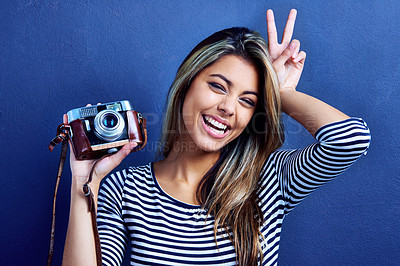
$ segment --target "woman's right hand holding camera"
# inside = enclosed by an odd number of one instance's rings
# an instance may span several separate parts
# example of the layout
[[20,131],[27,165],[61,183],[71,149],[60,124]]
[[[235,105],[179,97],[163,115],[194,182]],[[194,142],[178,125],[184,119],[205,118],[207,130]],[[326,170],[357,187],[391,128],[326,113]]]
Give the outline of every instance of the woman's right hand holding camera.
[[[73,151],[71,141],[69,141],[70,151],[70,164],[72,175],[71,200],[70,213],[68,228],[64,250],[63,265],[96,265],[95,237],[92,225],[92,220],[91,215],[88,211],[88,203],[82,189],[84,184],[87,182],[92,168],[97,160],[77,160]],[[96,164],[90,185],[94,197],[95,205],[97,210],[97,199],[99,186],[102,179],[110,172],[121,163],[121,162],[138,144],[134,142],[130,142],[122,147],[117,153],[102,159]],[[63,115],[63,122],[68,124],[68,115]]]

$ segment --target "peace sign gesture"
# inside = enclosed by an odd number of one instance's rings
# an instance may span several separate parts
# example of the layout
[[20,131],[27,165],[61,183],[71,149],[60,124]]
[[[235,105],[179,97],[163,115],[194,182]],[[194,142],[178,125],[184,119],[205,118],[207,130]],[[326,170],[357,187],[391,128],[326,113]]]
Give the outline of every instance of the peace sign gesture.
[[281,44],[278,43],[277,33],[273,11],[268,9],[267,14],[267,22],[268,44],[268,50],[270,54],[275,71],[276,71],[280,87],[280,90],[286,89],[295,90],[301,75],[306,57],[306,53],[303,51],[299,52],[300,48],[300,42],[297,40],[292,40],[293,31],[297,13],[296,9],[292,9],[289,14],[286,24]]

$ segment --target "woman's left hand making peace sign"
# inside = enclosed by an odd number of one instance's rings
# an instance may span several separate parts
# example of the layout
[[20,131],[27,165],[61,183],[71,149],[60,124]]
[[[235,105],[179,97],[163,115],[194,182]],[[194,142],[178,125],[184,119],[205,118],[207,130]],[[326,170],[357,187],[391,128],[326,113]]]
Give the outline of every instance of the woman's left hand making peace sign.
[[296,9],[292,9],[289,14],[286,24],[281,44],[278,43],[277,33],[273,11],[271,10],[267,10],[267,22],[268,44],[268,50],[270,54],[274,68],[277,74],[278,79],[281,92],[285,90],[295,90],[300,78],[303,68],[306,56],[304,51],[299,52],[300,50],[300,42],[297,40],[292,40],[293,31],[297,13]]

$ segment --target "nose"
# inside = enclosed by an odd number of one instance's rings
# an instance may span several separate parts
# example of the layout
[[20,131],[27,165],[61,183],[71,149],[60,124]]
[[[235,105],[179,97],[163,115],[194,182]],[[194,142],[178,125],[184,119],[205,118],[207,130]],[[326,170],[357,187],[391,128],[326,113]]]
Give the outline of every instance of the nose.
[[226,116],[230,116],[234,115],[236,102],[235,101],[233,98],[234,97],[224,97],[224,99],[222,99],[218,106],[218,110],[224,114]]

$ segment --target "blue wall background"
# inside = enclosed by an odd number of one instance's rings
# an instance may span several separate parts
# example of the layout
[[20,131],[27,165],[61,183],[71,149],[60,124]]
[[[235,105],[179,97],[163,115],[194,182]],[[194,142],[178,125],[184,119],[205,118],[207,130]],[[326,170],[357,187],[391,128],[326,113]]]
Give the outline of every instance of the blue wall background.
[[[48,152],[47,147],[64,112],[91,103],[130,99],[137,110],[143,112],[149,123],[149,144],[146,150],[130,156],[119,168],[153,161],[155,145],[158,139],[165,96],[179,65],[186,55],[200,40],[220,29],[233,26],[246,26],[261,32],[266,37],[265,11],[269,8],[274,9],[279,33],[283,30],[288,12],[292,7],[299,10],[294,36],[300,40],[302,47],[307,53],[306,67],[298,89],[326,101],[350,115],[364,117],[371,129],[373,136],[368,155],[362,158],[346,173],[313,193],[286,218],[283,228],[279,261],[281,265],[393,265],[400,261],[400,230],[399,127],[400,31],[399,23],[400,1],[321,1],[317,0],[241,1],[237,0],[223,1],[89,1],[23,1],[7,0],[0,4],[0,160],[1,167],[0,180],[0,265],[45,265],[49,240],[52,200],[60,148],[53,153]],[[60,265],[68,219],[70,172],[67,164],[60,186],[57,205],[56,240],[54,265]],[[307,132],[287,118],[287,147],[301,147],[313,141]]]

